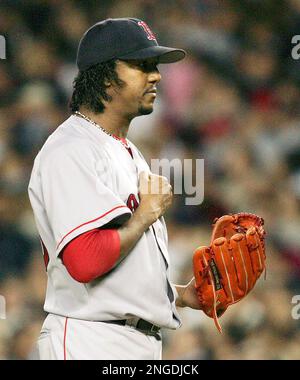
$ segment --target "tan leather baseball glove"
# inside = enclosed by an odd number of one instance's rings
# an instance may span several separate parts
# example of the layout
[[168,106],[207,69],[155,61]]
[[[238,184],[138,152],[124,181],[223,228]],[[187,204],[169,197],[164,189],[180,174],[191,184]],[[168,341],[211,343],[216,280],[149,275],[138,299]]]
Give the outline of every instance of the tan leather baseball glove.
[[214,319],[216,326],[221,333],[222,330],[218,318],[225,312],[229,305],[236,303],[245,297],[251,290],[266,267],[265,242],[264,220],[256,215],[248,213],[238,213],[236,214],[223,216],[214,222],[210,246],[201,246],[196,249],[193,256],[193,263],[195,279],[195,286],[200,304],[201,308],[205,314]]

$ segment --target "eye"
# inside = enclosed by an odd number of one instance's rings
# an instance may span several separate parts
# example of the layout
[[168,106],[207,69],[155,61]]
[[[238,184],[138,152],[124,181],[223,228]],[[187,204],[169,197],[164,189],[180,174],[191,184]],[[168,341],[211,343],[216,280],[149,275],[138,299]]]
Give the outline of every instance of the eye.
[[147,68],[148,64],[145,60],[144,62],[140,62],[138,66],[144,69]]
[[139,63],[138,66],[139,67],[144,71],[153,71],[157,70],[157,68],[158,62],[154,61],[155,62],[143,61]]
[[138,62],[137,65],[138,67],[142,69],[146,69],[148,65],[147,61],[140,61],[142,62]]
[[158,59],[154,60],[122,60],[125,62],[130,66],[136,68],[137,68],[144,72],[149,72],[156,71],[158,70],[157,65],[159,64]]

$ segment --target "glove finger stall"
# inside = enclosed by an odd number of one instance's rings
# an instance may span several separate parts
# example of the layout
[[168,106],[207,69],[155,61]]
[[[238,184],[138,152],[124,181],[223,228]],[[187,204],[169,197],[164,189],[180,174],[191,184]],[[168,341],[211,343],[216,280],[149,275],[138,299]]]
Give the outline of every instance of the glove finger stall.
[[202,246],[197,248],[194,252],[193,259],[193,264],[195,280],[195,286],[197,289],[200,285],[201,287],[202,282],[206,280],[205,272],[207,267],[206,263],[210,258],[210,248],[206,246]]
[[265,258],[264,254],[260,240],[259,235],[255,228],[252,228],[248,230],[246,235],[247,243],[250,253],[250,257],[252,262],[252,266],[257,278],[259,277],[265,268]]
[[238,276],[240,288],[243,294],[240,296],[243,296],[249,292],[255,284],[254,271],[252,267],[252,263],[250,257],[248,248],[245,234],[235,234],[230,240],[230,244],[232,248],[232,252],[234,263],[236,267],[236,271]]
[[212,247],[216,261],[216,265],[220,274],[222,280],[221,281],[229,303],[235,303],[239,297],[240,293],[238,281],[236,272],[229,246],[228,241],[224,238],[218,238],[213,242]]

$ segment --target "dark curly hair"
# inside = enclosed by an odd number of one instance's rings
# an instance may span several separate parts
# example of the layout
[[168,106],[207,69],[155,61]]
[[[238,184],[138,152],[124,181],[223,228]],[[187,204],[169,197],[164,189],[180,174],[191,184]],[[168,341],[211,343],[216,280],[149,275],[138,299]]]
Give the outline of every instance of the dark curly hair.
[[95,113],[103,113],[105,108],[103,101],[111,101],[112,98],[106,93],[107,86],[104,82],[109,82],[121,87],[125,84],[118,76],[116,70],[116,60],[111,60],[106,62],[97,64],[83,71],[80,71],[73,82],[73,86],[74,90],[70,101],[69,106],[72,112],[78,111],[80,106],[84,106]]

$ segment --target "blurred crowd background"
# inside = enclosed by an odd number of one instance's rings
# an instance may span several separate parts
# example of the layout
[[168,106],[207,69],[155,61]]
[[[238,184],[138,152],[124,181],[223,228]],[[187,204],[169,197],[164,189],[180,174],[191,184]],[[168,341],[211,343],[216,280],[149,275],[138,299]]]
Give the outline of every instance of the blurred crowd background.
[[192,276],[191,258],[195,246],[209,243],[212,219],[225,213],[245,211],[264,216],[267,233],[267,281],[261,280],[248,298],[230,308],[221,319],[224,333],[219,335],[212,321],[199,311],[180,309],[183,325],[178,331],[164,331],[164,359],[300,359],[300,320],[292,319],[292,298],[300,292],[300,62],[291,58],[292,37],[300,33],[300,2],[296,0],[277,1],[273,0],[218,1],[214,0],[77,0],[0,0],[0,34],[5,36],[7,43],[7,60],[0,60],[0,294],[5,296],[7,304],[6,320],[0,320],[0,359],[36,359],[35,343],[45,315],[43,311],[46,277],[41,251],[27,192],[28,183],[34,158],[46,139],[69,114],[68,103],[72,89],[72,81],[77,72],[75,62],[77,45],[84,31],[95,22],[108,17],[137,17],[147,22],[156,34],[160,43],[186,49],[189,54],[184,61],[171,65],[160,65],[162,76],[154,112],[149,116],[137,118],[133,121],[129,137],[141,150],[149,162],[153,158],[203,158],[205,162],[205,201],[199,206],[185,206],[185,195],[175,195],[172,209],[167,214],[173,282],[186,283]]

